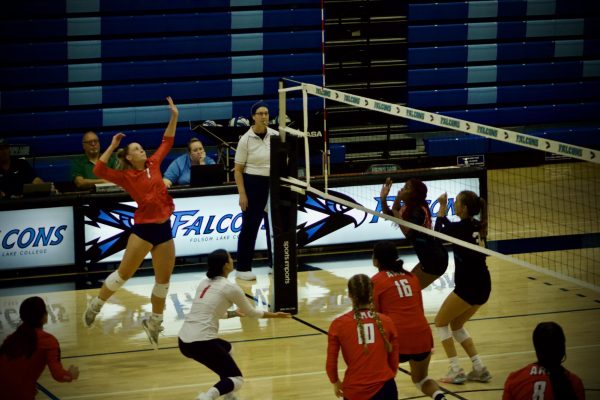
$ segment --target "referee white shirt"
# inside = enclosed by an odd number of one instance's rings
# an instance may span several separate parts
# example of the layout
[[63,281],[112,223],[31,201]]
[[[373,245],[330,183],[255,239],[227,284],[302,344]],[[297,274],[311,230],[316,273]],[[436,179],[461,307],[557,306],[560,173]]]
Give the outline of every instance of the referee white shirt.
[[235,163],[245,166],[243,172],[248,174],[262,176],[270,176],[270,139],[272,135],[279,135],[278,131],[267,127],[267,131],[263,139],[254,132],[252,126],[250,128],[239,140],[235,157]]
[[227,318],[227,311],[234,303],[245,316],[250,317],[259,318],[263,317],[263,311],[258,310],[253,307],[245,296],[241,288],[224,277],[219,276],[212,279],[207,278],[200,282],[195,294],[191,309],[186,318],[178,336],[184,343],[191,343],[197,341],[205,341],[217,338],[219,326],[219,319]]

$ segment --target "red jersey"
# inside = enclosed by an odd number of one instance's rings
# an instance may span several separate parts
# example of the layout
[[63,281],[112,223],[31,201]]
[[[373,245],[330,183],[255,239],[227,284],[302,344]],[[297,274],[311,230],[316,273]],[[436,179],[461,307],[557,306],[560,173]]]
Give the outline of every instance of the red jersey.
[[[532,363],[521,369],[510,374],[505,382],[503,396],[503,400],[560,400],[555,398],[553,394],[550,378],[543,367],[536,363]],[[576,396],[576,400],[585,400],[585,393],[582,381],[578,376],[568,371],[565,371],[568,377],[574,390]]]
[[133,169],[117,170],[109,168],[104,162],[98,161],[94,168],[94,174],[99,177],[110,181],[120,186],[127,191],[133,200],[137,202],[138,207],[134,215],[134,220],[136,224],[147,223],[161,223],[169,219],[174,210],[174,205],[172,197],[168,194],[167,189],[164,183],[160,169],[160,164],[174,144],[174,137],[163,137],[163,141],[155,153],[146,160],[146,169],[140,171]]
[[390,271],[380,271],[372,277],[373,287],[373,298],[376,310],[390,317],[394,323],[398,334],[399,344],[399,353],[405,355],[430,352],[433,347],[433,339],[432,332],[424,313],[420,283],[415,275],[408,273],[398,273]]
[[352,311],[342,315],[334,320],[329,328],[326,370],[331,383],[339,381],[338,372],[338,354],[341,347],[343,357],[347,366],[342,387],[345,400],[362,400],[371,398],[380,390],[387,381],[395,377],[397,369],[397,361],[399,356],[397,343],[396,330],[390,318],[384,314],[379,314],[384,329],[393,348],[391,353],[387,352],[383,338],[378,330],[376,321],[368,310],[361,310],[361,318],[366,340],[368,344],[368,352],[366,352],[358,331],[358,324]]
[[9,359],[4,355],[0,356],[0,387],[2,388],[0,394],[4,398],[14,400],[34,400],[37,392],[36,383],[46,366],[48,366],[53,377],[56,381],[63,382],[68,382],[72,381],[72,377],[69,371],[65,370],[62,365],[60,358],[60,347],[56,338],[52,335],[40,329],[36,329],[38,341],[36,350],[30,358],[21,357],[16,359]]

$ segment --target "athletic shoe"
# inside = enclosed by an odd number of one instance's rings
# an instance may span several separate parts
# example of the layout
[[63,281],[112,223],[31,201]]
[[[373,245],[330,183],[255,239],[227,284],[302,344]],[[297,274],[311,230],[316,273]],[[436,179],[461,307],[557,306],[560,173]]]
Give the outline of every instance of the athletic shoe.
[[486,367],[482,367],[484,368],[480,370],[477,370],[473,369],[472,371],[467,374],[467,379],[470,381],[487,382],[491,380],[492,378],[491,374],[489,372]]
[[223,396],[223,400],[239,400],[239,398],[233,393],[235,392],[232,392],[228,393]]
[[212,400],[214,399],[207,394],[209,393],[202,392],[200,393],[199,393],[195,400]]
[[458,371],[454,371],[451,367],[446,376],[439,379],[440,382],[454,384],[460,384],[464,383],[467,379],[467,378],[463,369],[461,367]]
[[251,271],[236,271],[236,278],[243,280],[250,281],[256,280],[256,275]]
[[87,305],[86,309],[83,315],[83,322],[85,327],[90,328],[94,322],[96,317],[100,310],[101,309],[95,310],[93,309],[92,304],[92,300],[90,300]]
[[158,348],[158,339],[159,333],[164,330],[160,322],[156,322],[150,318],[146,318],[142,320],[142,325],[147,335],[150,342],[156,350]]

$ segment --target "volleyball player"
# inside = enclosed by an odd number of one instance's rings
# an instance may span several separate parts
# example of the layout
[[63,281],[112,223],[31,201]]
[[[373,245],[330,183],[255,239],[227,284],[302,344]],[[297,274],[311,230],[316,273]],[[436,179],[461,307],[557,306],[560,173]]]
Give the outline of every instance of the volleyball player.
[[178,110],[171,98],[167,97],[171,115],[160,146],[152,156],[148,157],[140,144],[133,142],[121,149],[117,155],[124,170],[110,169],[107,164],[112,154],[126,135],[119,133],[113,136],[111,144],[101,156],[93,170],[97,176],[123,187],[137,203],[138,207],[134,215],[135,224],[129,237],[123,258],[117,270],[110,274],[103,284],[98,296],[90,301],[84,315],[85,326],[91,326],[104,303],[135,273],[147,254],[151,252],[155,277],[155,283],[151,294],[152,312],[150,317],[143,320],[142,325],[151,343],[156,347],[158,343],[158,335],[163,329],[162,325],[163,315],[169,284],[175,261],[175,251],[171,228],[170,217],[174,210],[174,204],[163,181],[160,167],[161,163],[173,145],[178,116]]
[[568,399],[581,400],[585,399],[585,393],[582,381],[578,376],[567,370],[561,365],[566,357],[566,339],[561,326],[554,322],[542,322],[537,325],[533,333],[533,342],[537,358],[537,362],[528,365],[521,369],[510,374],[507,379],[504,386],[503,400],[539,399],[548,400]]
[[409,362],[412,380],[416,387],[425,394],[436,400],[445,400],[446,398],[436,382],[427,375],[433,346],[432,332],[424,313],[420,283],[415,275],[403,269],[403,261],[399,259],[396,247],[392,242],[383,241],[376,244],[373,251],[373,265],[380,271],[372,277],[373,289],[373,298],[375,309],[391,318],[398,332],[399,362]]
[[[429,206],[426,200],[427,188],[423,182],[415,178],[409,179],[398,193],[390,210],[387,200],[393,181],[387,178],[380,191],[382,210],[385,214],[431,229],[432,225]],[[420,262],[410,271],[417,277],[423,290],[445,273],[448,263],[448,254],[442,243],[433,237],[400,225],[400,229],[411,244]]]
[[[202,280],[197,288],[191,308],[179,333],[178,345],[182,354],[201,363],[219,375],[220,380],[207,391],[199,394],[196,400],[211,400],[223,395],[228,399],[237,399],[233,393],[239,390],[244,382],[241,372],[231,355],[232,345],[228,342],[217,337],[219,325],[219,319],[243,316],[258,318],[290,318],[291,314],[283,312],[272,312],[256,310],[247,300],[241,288],[227,279],[229,275],[234,269],[233,260],[227,251],[220,249],[212,252],[208,257],[208,264],[207,279]],[[234,303],[237,307],[237,311],[227,311]]]
[[[352,310],[335,319],[330,326],[328,334],[328,342],[326,370],[336,396],[349,400],[381,400],[398,398],[397,389],[394,379],[397,371],[398,353],[397,333],[393,323],[389,317],[376,312],[372,301],[373,291],[373,286],[370,278],[363,274],[352,276],[348,282],[348,294],[352,302]],[[340,348],[347,367],[343,381],[339,381],[338,370],[338,357]]]
[[53,378],[59,382],[70,382],[77,379],[79,375],[79,371],[77,367],[71,365],[67,371],[62,367],[59,342],[53,335],[44,331],[42,326],[48,322],[48,315],[45,302],[38,296],[26,298],[20,305],[19,314],[22,322],[13,333],[6,338],[0,347],[0,395],[1,399],[22,400],[34,400],[37,392],[36,384],[47,364]]
[[[477,352],[475,345],[464,325],[479,309],[489,298],[491,290],[491,281],[484,254],[458,246],[454,246],[455,274],[455,289],[447,296],[436,316],[435,323],[440,339],[451,364],[447,375],[440,380],[446,383],[462,384],[467,380],[485,382],[491,380],[491,376]],[[462,191],[457,196],[454,205],[455,214],[461,218],[459,222],[450,222],[446,216],[448,208],[446,193],[437,198],[440,205],[435,226],[435,230],[473,244],[484,245],[487,235],[487,212],[485,200],[472,191]],[[453,340],[461,344],[473,363],[473,370],[466,375],[458,362],[457,352]],[[480,213],[480,220],[473,218]]]

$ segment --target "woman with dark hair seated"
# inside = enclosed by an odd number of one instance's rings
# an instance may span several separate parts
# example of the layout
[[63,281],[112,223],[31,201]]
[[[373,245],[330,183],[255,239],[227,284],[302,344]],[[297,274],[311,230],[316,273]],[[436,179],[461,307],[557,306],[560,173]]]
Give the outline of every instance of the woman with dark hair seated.
[[68,370],[64,370],[60,357],[60,346],[56,338],[43,330],[43,326],[49,320],[45,302],[38,296],[26,298],[20,306],[19,313],[22,322],[13,333],[6,338],[0,348],[0,398],[15,400],[34,400],[37,392],[36,384],[47,364],[54,379],[59,382],[70,382],[77,379],[79,375],[78,367],[70,366]]
[[[179,333],[179,347],[182,354],[201,363],[219,375],[220,380],[206,392],[198,394],[197,400],[212,400],[224,395],[224,399],[236,399],[234,392],[240,389],[244,381],[241,372],[231,355],[232,345],[228,342],[217,337],[219,326],[219,319],[247,316],[257,318],[290,318],[291,314],[283,312],[272,312],[256,310],[248,301],[242,289],[234,283],[228,280],[228,276],[234,269],[233,260],[227,251],[220,249],[211,253],[208,258],[208,265],[207,278],[201,281],[197,288],[191,308]],[[238,306],[236,310],[227,311],[234,304]]]

